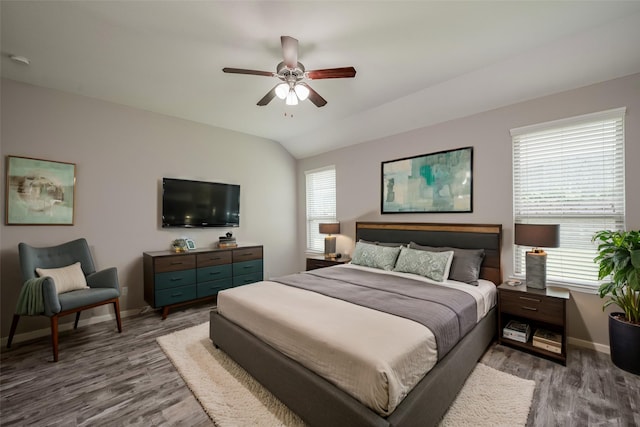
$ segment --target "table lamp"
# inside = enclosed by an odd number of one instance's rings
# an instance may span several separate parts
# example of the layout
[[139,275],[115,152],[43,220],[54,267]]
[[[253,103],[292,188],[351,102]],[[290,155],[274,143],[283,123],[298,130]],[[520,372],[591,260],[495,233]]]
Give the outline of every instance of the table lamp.
[[515,244],[517,245],[534,247],[531,251],[526,251],[526,277],[525,281],[527,287],[538,289],[546,289],[546,263],[547,253],[538,247],[551,248],[559,246],[559,225],[545,224],[515,224]]
[[340,223],[320,223],[319,226],[319,234],[325,234],[329,235],[325,237],[325,251],[324,249],[325,258],[336,258],[336,237],[331,234],[340,234]]

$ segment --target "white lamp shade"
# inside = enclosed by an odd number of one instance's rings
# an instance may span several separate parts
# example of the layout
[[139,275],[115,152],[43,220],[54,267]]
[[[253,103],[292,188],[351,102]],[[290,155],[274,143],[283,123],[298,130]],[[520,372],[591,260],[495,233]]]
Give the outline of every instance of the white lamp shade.
[[299,84],[294,87],[295,92],[301,102],[307,99],[309,95],[309,90],[306,86]]
[[292,88],[288,93],[286,97],[286,105],[288,105],[293,106],[298,104],[298,98],[296,95],[296,94]]
[[287,96],[289,92],[289,85],[285,83],[280,83],[282,84],[277,85],[275,89],[276,96],[281,99],[284,100]]

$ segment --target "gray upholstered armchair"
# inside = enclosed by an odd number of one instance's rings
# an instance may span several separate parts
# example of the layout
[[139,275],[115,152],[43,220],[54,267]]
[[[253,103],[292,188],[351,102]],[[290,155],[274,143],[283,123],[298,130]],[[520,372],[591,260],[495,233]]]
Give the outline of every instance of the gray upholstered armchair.
[[[58,318],[76,312],[74,329],[77,328],[81,311],[106,304],[113,304],[119,333],[122,329],[118,299],[120,294],[117,272],[116,268],[110,268],[97,272],[86,240],[82,238],[53,247],[36,248],[23,243],[19,243],[19,254],[22,276],[25,284],[38,278],[37,269],[56,269],[69,266],[79,262],[82,274],[85,277],[87,288],[58,293],[54,278],[46,277],[40,280],[36,289],[33,293],[39,297],[40,289],[42,293],[42,299],[37,312],[27,314],[42,314],[50,318],[54,361],[58,362]],[[21,314],[19,309],[13,317],[7,344],[10,347]]]

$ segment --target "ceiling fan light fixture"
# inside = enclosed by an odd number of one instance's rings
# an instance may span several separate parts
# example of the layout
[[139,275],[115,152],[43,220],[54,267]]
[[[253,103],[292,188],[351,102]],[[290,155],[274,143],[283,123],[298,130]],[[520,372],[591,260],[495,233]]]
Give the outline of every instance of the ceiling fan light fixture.
[[282,83],[278,85],[277,85],[275,89],[276,96],[282,100],[286,99],[290,89],[288,84],[286,83]]
[[298,98],[296,94],[293,89],[290,89],[286,97],[286,105],[294,106],[298,104]]
[[309,90],[306,86],[299,84],[297,84],[294,88],[296,94],[300,101],[303,101],[307,99],[309,95],[310,91]]

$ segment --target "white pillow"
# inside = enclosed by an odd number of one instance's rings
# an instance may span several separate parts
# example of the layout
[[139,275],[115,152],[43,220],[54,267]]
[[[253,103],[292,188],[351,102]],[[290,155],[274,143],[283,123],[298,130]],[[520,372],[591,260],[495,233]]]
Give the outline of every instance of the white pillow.
[[76,262],[76,263],[65,267],[49,269],[36,268],[36,271],[39,277],[43,277],[47,276],[53,279],[58,294],[59,294],[76,290],[88,288],[85,276],[81,268],[81,262]]
[[447,279],[453,258],[454,251],[440,252],[434,252],[422,251],[403,247],[399,255],[395,266],[394,271],[410,273],[420,275],[431,279],[437,282],[442,282]]

